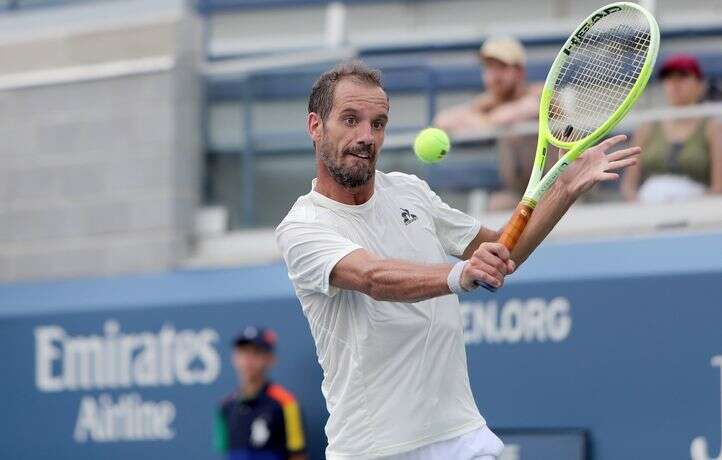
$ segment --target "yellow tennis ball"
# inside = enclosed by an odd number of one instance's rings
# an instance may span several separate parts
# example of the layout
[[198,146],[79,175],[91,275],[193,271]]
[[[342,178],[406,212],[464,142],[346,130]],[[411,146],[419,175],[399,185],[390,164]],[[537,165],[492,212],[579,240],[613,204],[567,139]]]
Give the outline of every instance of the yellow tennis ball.
[[416,155],[422,162],[430,164],[439,162],[444,159],[451,147],[449,137],[443,130],[436,128],[426,128],[419,133],[415,139],[414,144],[414,151]]

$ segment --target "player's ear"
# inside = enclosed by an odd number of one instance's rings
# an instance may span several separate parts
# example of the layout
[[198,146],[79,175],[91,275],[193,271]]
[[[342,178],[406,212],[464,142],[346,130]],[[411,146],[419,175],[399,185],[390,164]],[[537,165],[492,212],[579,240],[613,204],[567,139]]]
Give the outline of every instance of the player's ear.
[[319,114],[313,112],[309,112],[307,119],[307,130],[309,135],[314,143],[318,143],[320,140],[323,133],[323,122]]

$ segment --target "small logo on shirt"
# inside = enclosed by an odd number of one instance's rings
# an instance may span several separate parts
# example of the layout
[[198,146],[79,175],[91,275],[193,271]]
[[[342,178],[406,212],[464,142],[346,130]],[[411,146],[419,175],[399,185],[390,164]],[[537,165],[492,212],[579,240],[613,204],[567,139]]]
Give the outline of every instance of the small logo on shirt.
[[408,209],[400,208],[402,212],[401,211],[401,215],[403,219],[404,224],[407,225],[417,220],[417,216],[416,215],[411,213]]
[[255,447],[261,447],[265,445],[270,437],[270,430],[267,422],[264,418],[260,417],[254,420],[251,425],[251,434],[250,438],[251,444]]

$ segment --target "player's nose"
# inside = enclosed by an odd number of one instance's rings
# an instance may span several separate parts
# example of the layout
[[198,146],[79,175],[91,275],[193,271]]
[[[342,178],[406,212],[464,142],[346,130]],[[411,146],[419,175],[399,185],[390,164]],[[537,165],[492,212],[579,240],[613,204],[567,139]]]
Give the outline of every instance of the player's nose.
[[358,135],[357,139],[357,143],[362,144],[369,145],[373,145],[375,141],[372,128],[370,123],[360,123],[357,134]]

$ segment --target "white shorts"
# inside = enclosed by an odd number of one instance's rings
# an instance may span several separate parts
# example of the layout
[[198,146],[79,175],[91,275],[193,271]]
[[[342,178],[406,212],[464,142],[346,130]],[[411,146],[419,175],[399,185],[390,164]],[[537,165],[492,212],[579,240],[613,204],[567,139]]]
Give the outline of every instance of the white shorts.
[[482,460],[495,460],[503,452],[504,444],[488,427],[484,426],[461,436],[427,445],[408,452],[383,458],[385,460]]

